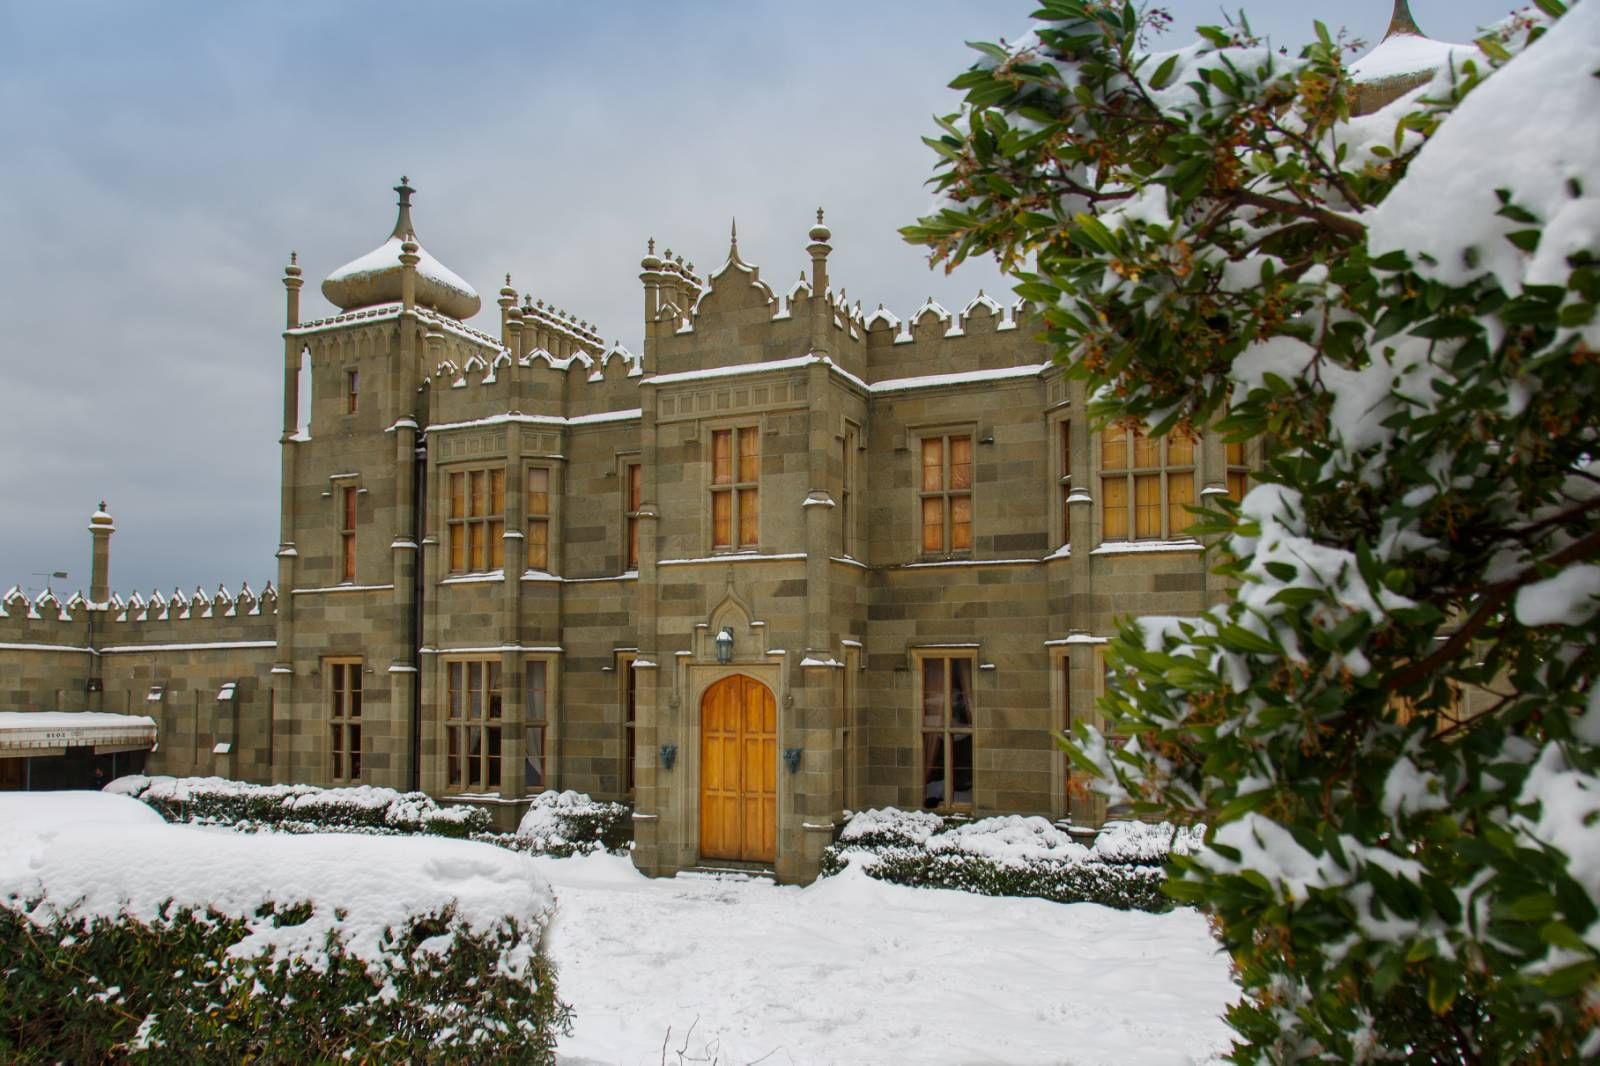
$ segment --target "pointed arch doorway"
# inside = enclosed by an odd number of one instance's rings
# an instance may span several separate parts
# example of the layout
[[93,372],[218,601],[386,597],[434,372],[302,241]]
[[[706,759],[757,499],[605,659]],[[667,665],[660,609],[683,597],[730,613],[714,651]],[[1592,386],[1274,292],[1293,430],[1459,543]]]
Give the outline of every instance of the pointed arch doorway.
[[759,681],[744,675],[734,675],[715,682],[701,698],[700,819],[700,857],[771,864],[776,858],[776,703],[772,691]]

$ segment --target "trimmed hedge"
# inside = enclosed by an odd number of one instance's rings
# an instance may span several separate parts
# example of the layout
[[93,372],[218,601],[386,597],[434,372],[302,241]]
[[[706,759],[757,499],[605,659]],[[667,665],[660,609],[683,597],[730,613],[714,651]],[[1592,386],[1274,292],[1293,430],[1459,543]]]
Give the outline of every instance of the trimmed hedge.
[[1108,827],[1092,848],[1078,845],[1044,819],[1007,816],[974,821],[947,819],[927,812],[904,812],[891,808],[858,813],[841,831],[838,842],[823,852],[821,876],[830,876],[855,863],[872,878],[910,886],[951,888],[987,895],[1043,898],[1058,902],[1092,902],[1119,909],[1163,912],[1175,905],[1161,890],[1167,878],[1164,864],[1168,846],[1185,853],[1198,841],[1198,830],[1135,824]]
[[463,805],[443,807],[426,794],[368,786],[329,788],[306,785],[257,785],[220,778],[184,778],[130,776],[114,780],[106,790],[131,796],[151,806],[170,822],[225,826],[243,831],[271,830],[294,833],[355,832],[376,835],[425,834],[465,840],[487,832],[492,819],[485,809]]
[[[124,914],[115,919],[55,913],[33,901],[0,906],[0,970],[6,993],[0,997],[0,1060],[10,1063],[213,1062],[308,1063],[332,1060],[503,1063],[553,1063],[556,1034],[568,1029],[570,1010],[556,999],[553,973],[540,945],[540,928],[508,917],[490,933],[474,933],[448,909],[415,917],[402,931],[385,939],[382,963],[371,965],[348,954],[334,932],[318,960],[231,956],[228,950],[251,931],[249,922],[210,911],[167,908],[149,925]],[[255,918],[285,927],[305,920],[311,904],[266,904]],[[506,958],[525,960],[521,974],[505,973]],[[448,937],[448,950],[435,949]]]
[[547,791],[534,797],[516,832],[484,838],[516,850],[555,857],[592,854],[599,851],[618,852],[627,850],[632,836],[632,808],[620,803],[596,801],[584,793],[570,791]]

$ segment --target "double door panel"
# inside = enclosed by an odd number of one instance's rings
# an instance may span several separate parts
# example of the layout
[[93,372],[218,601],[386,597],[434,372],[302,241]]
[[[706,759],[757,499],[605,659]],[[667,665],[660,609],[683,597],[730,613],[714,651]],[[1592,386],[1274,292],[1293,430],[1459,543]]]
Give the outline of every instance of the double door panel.
[[703,858],[770,863],[775,860],[776,830],[776,702],[770,690],[761,683],[742,675],[720,680],[703,695],[701,711],[701,821],[700,852]]

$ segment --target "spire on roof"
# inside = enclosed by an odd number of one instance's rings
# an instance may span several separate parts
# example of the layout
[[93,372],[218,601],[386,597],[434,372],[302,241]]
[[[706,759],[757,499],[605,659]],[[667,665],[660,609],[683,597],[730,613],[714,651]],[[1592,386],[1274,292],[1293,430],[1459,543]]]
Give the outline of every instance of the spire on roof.
[[407,177],[403,175],[398,186],[394,187],[394,191],[399,195],[397,221],[391,235],[395,238],[406,239],[415,239],[415,233],[410,214],[410,197],[416,190],[409,186]]
[[1408,0],[1395,0],[1391,20],[1384,36],[1385,40],[1398,34],[1407,34],[1421,37],[1426,36],[1417,25],[1409,9]]
[[739,259],[737,245],[737,227],[736,216],[732,220],[730,234],[730,245],[729,260],[735,260]]

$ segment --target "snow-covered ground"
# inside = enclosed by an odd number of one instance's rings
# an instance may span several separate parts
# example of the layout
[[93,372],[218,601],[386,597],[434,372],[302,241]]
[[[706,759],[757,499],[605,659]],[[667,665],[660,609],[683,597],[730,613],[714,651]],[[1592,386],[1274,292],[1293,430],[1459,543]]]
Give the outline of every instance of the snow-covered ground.
[[534,860],[556,891],[558,907],[551,943],[561,997],[576,1008],[574,1033],[559,1044],[563,1064],[635,1064],[720,1063],[1114,1063],[1144,1065],[1213,1062],[1230,1044],[1220,1012],[1235,997],[1226,966],[1201,917],[1189,910],[1159,915],[887,885],[852,870],[804,889],[753,882],[644,878],[623,858],[599,854],[585,858]]

